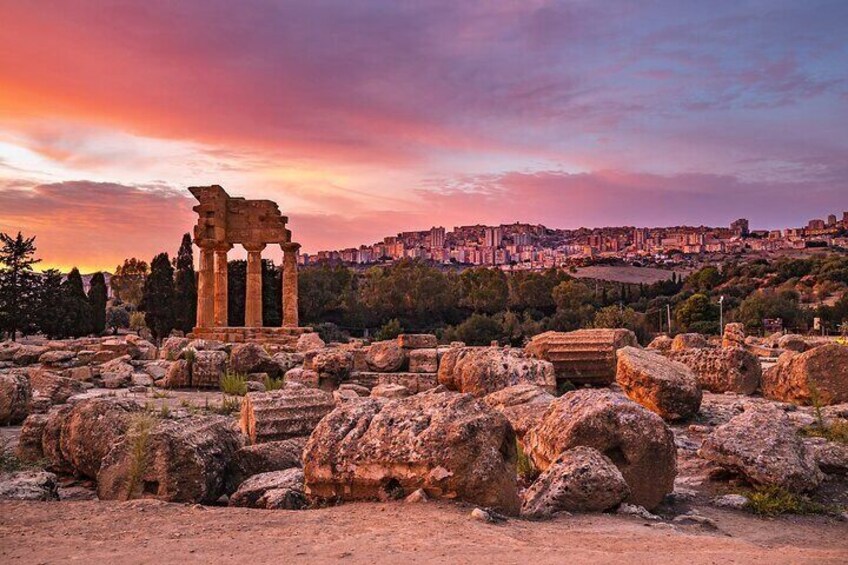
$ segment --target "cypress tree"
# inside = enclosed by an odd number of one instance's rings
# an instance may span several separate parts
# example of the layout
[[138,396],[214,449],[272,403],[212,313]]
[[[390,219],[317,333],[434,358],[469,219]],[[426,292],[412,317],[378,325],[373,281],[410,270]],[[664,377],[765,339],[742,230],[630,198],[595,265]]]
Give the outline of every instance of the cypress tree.
[[175,300],[174,275],[174,269],[167,253],[161,253],[152,260],[150,274],[145,281],[140,309],[145,312],[145,323],[157,340],[167,337],[174,328],[175,318],[174,306]]
[[246,261],[242,260],[234,260],[228,262],[228,326],[244,326],[245,314],[246,288]]
[[175,328],[186,333],[191,332],[196,322],[197,300],[197,286],[193,260],[192,240],[190,234],[186,233],[183,237],[176,260],[175,291]]
[[25,239],[20,232],[14,238],[4,233],[0,233],[0,291],[0,333],[6,333],[14,340],[18,331],[25,332],[31,328],[33,323],[39,282],[38,277],[33,271],[33,265],[41,261],[34,258],[35,250],[35,237]]
[[97,272],[92,275],[88,295],[88,299],[91,309],[92,330],[95,335],[100,335],[104,333],[106,326],[106,307],[108,296],[108,292],[106,286],[105,278],[102,272]]
[[263,325],[267,327],[277,327],[282,325],[282,271],[276,267],[272,261],[267,259],[262,259],[262,287]]
[[87,335],[92,332],[92,309],[84,290],[82,279],[78,269],[73,268],[61,286],[63,321],[60,328],[60,337],[79,337]]

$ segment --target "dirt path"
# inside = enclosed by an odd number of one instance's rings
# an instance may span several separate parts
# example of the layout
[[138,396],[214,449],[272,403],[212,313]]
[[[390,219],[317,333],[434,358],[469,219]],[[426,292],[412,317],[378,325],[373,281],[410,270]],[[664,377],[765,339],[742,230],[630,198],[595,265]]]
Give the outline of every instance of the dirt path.
[[562,517],[550,522],[534,523],[516,520],[498,526],[470,520],[468,507],[446,503],[405,504],[401,503],[350,504],[334,508],[294,512],[199,507],[147,501],[123,503],[89,502],[0,502],[0,563],[236,563],[254,565],[265,563],[318,563],[342,561],[346,563],[515,563],[535,565],[547,563],[607,563],[624,564],[705,563],[848,563],[848,525],[825,519],[762,520],[742,513],[717,511],[707,514],[719,524],[719,531],[708,531],[699,526],[648,526],[644,520],[604,515]]

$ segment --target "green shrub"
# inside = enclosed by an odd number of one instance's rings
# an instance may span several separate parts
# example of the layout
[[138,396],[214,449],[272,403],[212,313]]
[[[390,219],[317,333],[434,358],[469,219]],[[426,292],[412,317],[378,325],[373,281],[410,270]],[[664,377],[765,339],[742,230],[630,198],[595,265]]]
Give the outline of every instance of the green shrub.
[[156,417],[148,412],[143,412],[133,416],[127,435],[130,444],[131,456],[126,499],[130,500],[136,497],[144,475],[149,465],[149,436],[157,421]]
[[245,375],[228,371],[227,371],[221,379],[220,384],[221,391],[226,394],[236,396],[244,396],[247,392],[247,380]]
[[813,501],[804,496],[793,493],[778,487],[766,487],[755,491],[749,496],[750,503],[749,508],[753,513],[763,516],[775,516],[785,514],[823,514],[828,512],[827,506]]
[[520,442],[516,441],[517,451],[517,472],[518,476],[528,483],[532,483],[538,477],[540,473],[531,459],[524,451]]
[[263,379],[263,384],[266,391],[270,392],[270,391],[282,389],[285,385],[283,378],[277,379],[272,378],[267,375]]
[[398,319],[391,319],[382,326],[375,334],[374,339],[377,341],[389,340],[394,339],[404,332],[404,330]]

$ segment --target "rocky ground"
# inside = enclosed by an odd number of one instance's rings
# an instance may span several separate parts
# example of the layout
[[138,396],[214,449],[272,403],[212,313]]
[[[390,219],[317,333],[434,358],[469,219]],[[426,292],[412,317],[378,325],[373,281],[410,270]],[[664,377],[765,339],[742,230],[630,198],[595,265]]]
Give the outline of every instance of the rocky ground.
[[[742,328],[731,324],[721,344],[694,333],[659,339],[643,350],[626,329],[541,334],[525,348],[437,346],[434,335],[407,335],[380,343],[323,344],[313,333],[301,337],[296,348],[268,349],[255,345],[171,338],[159,348],[132,336],[0,347],[0,448],[0,538],[0,562],[46,562],[76,558],[111,562],[277,560],[282,556],[313,562],[344,559],[351,561],[562,562],[564,555],[579,562],[847,562],[848,554],[848,347],[785,336],[776,344],[749,343]],[[765,365],[756,352],[763,348],[786,353]],[[790,511],[782,517],[763,517],[766,503],[774,513]],[[222,393],[238,384],[241,396]]]
[[4,563],[51,563],[76,561],[94,563],[320,563],[331,562],[360,563],[388,562],[417,563],[439,562],[454,563],[633,563],[685,563],[842,564],[848,559],[848,542],[845,524],[814,517],[763,520],[744,513],[704,508],[704,515],[715,521],[716,528],[693,524],[659,523],[633,517],[599,514],[577,515],[539,523],[513,519],[501,524],[486,524],[468,518],[471,507],[446,502],[408,503],[359,503],[308,511],[269,511],[173,504],[144,500],[120,503],[112,502],[0,502],[0,560]]

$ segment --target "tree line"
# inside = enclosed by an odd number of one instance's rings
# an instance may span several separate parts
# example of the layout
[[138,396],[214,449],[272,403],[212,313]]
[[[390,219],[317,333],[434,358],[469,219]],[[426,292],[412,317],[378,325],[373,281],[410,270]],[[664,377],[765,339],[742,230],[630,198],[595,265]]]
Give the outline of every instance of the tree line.
[[[684,277],[670,271],[669,278],[648,285],[577,279],[562,270],[504,272],[484,267],[448,272],[422,261],[406,260],[360,272],[341,266],[317,266],[299,270],[299,306],[301,323],[314,326],[326,340],[339,340],[351,336],[390,338],[402,332],[434,332],[444,341],[460,340],[470,344],[500,343],[520,345],[535,334],[548,330],[565,331],[588,327],[618,327],[632,329],[644,343],[657,332],[674,333],[682,332],[719,333],[719,297],[724,296],[724,321],[742,321],[751,332],[762,331],[764,319],[780,318],[788,330],[809,331],[814,317],[819,317],[827,328],[837,329],[848,317],[848,258],[829,253],[807,259],[758,260],[705,267]],[[174,261],[165,253],[157,254],[149,264],[133,257],[124,261],[110,278],[112,297],[109,301],[104,274],[94,273],[88,293],[84,292],[80,272],[75,268],[65,277],[53,269],[36,274],[35,238],[0,234],[0,333],[10,336],[39,332],[60,339],[128,328],[149,332],[152,339],[162,339],[175,330],[188,333],[195,324],[197,293],[191,238],[185,233]],[[280,326],[282,273],[271,260],[262,260],[263,325]],[[228,326],[244,325],[247,262],[235,259],[228,264]],[[836,302],[822,297],[843,295]]]

